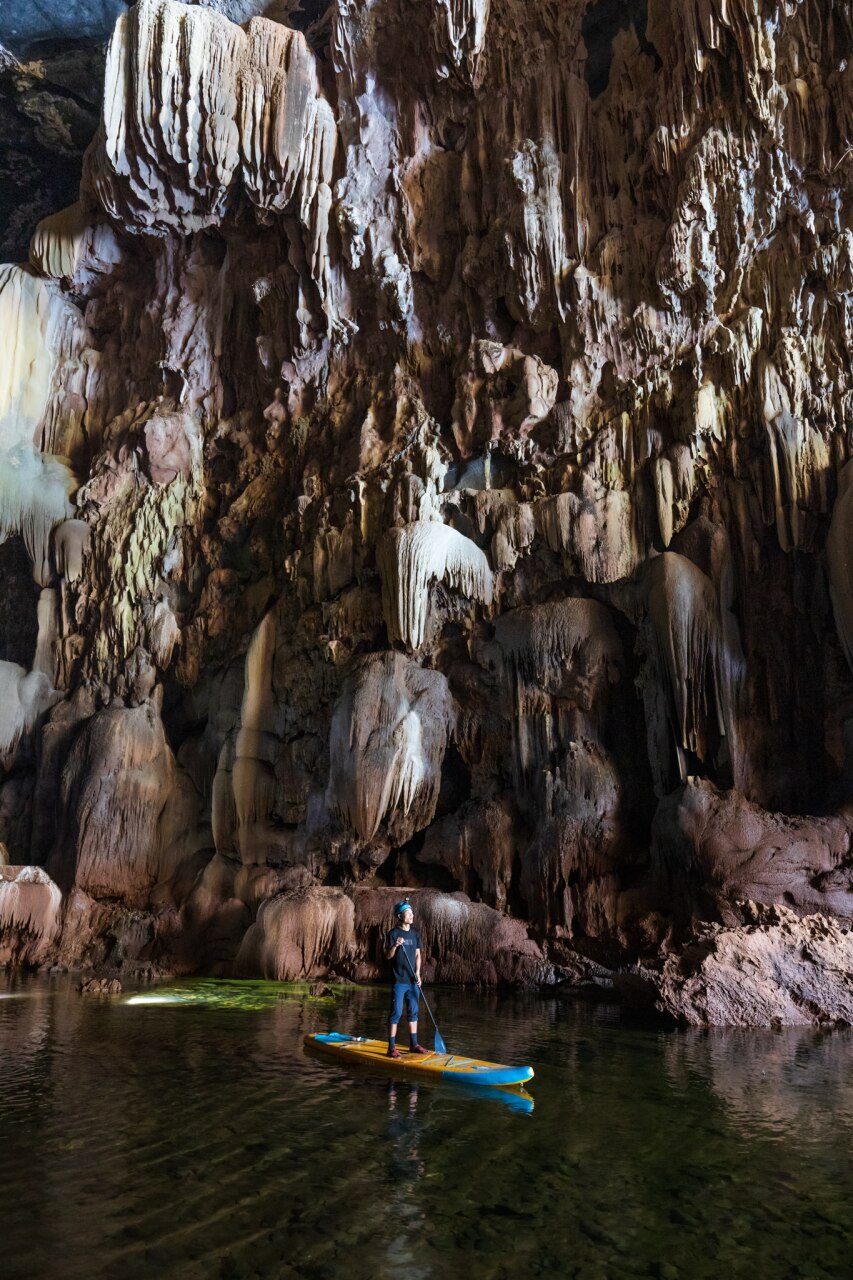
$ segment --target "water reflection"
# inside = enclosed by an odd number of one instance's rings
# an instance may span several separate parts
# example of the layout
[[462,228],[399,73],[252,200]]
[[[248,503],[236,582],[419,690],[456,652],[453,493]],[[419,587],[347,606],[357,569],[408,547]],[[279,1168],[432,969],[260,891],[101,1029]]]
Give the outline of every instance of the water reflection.
[[739,1030],[690,1031],[668,1037],[664,1058],[669,1078],[683,1086],[691,1076],[706,1080],[729,1112],[729,1118],[734,1124],[759,1130],[767,1136],[785,1137],[795,1131],[809,1132],[813,1140],[829,1141],[839,1126],[853,1129],[853,1032],[848,1030],[829,1033],[794,1027],[780,1031],[750,1032]]
[[399,1084],[392,1080],[388,1086],[388,1104],[389,1110],[387,1179],[390,1190],[387,1209],[391,1233],[385,1252],[386,1261],[392,1270],[397,1267],[405,1268],[407,1274],[419,1275],[428,1274],[419,1270],[412,1240],[419,1234],[416,1229],[420,1214],[417,1200],[413,1193],[417,1183],[424,1174],[424,1163],[420,1155],[417,1113],[419,1092],[417,1083]]

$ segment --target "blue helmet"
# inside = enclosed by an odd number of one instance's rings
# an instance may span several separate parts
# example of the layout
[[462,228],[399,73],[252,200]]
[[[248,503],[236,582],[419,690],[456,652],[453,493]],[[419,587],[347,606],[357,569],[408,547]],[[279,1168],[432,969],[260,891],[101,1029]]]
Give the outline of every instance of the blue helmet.
[[394,916],[401,916],[406,909],[412,909],[412,906],[408,898],[407,898],[395,904],[394,909]]

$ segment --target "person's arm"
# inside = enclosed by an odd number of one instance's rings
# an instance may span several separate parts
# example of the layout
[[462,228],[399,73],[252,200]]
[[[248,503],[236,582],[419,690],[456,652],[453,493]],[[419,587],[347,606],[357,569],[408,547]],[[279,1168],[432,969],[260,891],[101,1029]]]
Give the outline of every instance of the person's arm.
[[398,936],[393,943],[389,943],[386,939],[386,946],[384,950],[385,959],[391,960],[394,956],[399,948],[403,943],[403,939]]
[[415,981],[419,987],[421,984],[421,951],[419,946],[416,951]]

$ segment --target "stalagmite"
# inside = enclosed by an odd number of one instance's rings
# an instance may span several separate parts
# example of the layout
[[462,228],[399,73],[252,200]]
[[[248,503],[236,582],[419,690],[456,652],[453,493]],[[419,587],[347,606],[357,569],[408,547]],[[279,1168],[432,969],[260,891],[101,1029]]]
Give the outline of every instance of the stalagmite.
[[388,531],[378,549],[378,561],[382,579],[383,607],[390,637],[401,641],[416,652],[425,641],[430,599],[430,586],[436,582],[442,582],[469,599],[488,605],[492,602],[492,574],[485,556],[475,543],[447,525],[424,521]]
[[260,974],[267,978],[287,981],[317,974],[346,960],[354,945],[354,909],[352,901],[339,889],[318,887],[273,897],[261,905],[256,922],[245,935],[236,963],[237,972]]

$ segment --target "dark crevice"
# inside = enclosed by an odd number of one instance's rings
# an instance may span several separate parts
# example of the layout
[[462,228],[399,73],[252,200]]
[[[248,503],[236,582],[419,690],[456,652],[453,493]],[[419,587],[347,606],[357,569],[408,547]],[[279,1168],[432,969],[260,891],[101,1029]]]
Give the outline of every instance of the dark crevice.
[[33,579],[30,561],[22,540],[16,537],[0,545],[0,599],[4,603],[0,613],[0,660],[16,663],[28,670],[31,668],[35,652],[38,630],[37,611],[40,589]]
[[588,55],[584,73],[593,99],[599,97],[608,86],[613,54],[613,43],[619,31],[634,28],[641,50],[652,57],[657,68],[662,64],[656,49],[646,38],[647,16],[647,0],[597,0],[586,11],[582,24],[582,34]]

